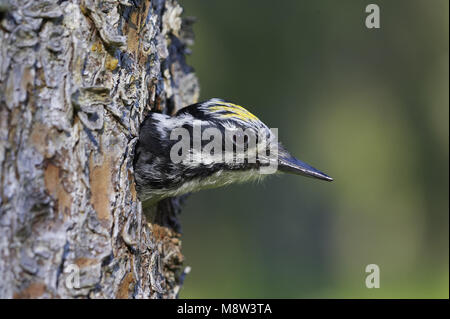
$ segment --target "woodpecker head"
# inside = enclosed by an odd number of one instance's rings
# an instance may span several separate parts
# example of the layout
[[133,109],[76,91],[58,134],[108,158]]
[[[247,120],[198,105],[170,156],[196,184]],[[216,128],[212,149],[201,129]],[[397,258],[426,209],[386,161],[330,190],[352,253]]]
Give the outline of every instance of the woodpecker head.
[[178,111],[174,117],[152,112],[141,125],[139,140],[136,146],[134,165],[137,191],[141,200],[154,203],[164,198],[176,196],[203,189],[223,186],[236,182],[242,182],[259,179],[272,173],[285,172],[331,181],[332,178],[294,157],[280,144],[274,131],[270,129],[254,115],[241,106],[218,99],[212,99],[205,102],[190,105]]

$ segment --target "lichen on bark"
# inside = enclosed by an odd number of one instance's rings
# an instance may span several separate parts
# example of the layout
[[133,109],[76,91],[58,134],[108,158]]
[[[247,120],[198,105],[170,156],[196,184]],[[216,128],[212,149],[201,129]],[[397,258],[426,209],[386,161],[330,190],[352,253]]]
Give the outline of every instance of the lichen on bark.
[[[149,223],[145,217],[134,187],[133,170],[133,149],[139,133],[139,125],[151,109],[170,114],[198,99],[199,86],[192,69],[185,63],[185,54],[192,35],[181,17],[182,10],[176,0],[135,1],[113,0],[58,1],[54,0],[9,0],[0,13],[0,298],[17,298],[175,298],[180,288],[179,274],[183,271],[180,235],[168,226]],[[178,201],[160,206],[164,209],[179,210]]]

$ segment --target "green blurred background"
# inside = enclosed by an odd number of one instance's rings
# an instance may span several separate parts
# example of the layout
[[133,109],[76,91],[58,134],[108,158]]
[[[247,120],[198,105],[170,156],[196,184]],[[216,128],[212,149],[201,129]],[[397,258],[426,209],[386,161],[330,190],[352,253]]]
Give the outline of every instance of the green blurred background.
[[[201,84],[201,100],[218,97],[230,100],[247,107],[271,127],[279,129],[279,138],[292,153],[335,178],[333,183],[286,175],[268,178],[261,184],[247,184],[196,193],[190,197],[182,214],[183,247],[187,265],[192,266],[181,293],[181,298],[282,298],[386,298],[449,298],[449,2],[445,0],[349,1],[323,0],[319,1],[183,0],[184,16],[198,17],[194,27],[196,38],[188,63],[195,68]],[[381,29],[366,29],[365,24],[365,6],[370,3],[379,4],[381,11]],[[381,273],[380,289],[365,288],[365,266],[374,263],[380,266]]]

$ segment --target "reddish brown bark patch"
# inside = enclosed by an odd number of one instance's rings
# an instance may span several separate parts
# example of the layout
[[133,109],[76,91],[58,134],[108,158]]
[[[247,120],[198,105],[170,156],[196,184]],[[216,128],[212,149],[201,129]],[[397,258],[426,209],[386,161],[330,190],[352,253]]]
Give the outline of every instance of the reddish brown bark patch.
[[48,163],[46,168],[44,172],[44,178],[45,186],[50,195],[57,201],[58,205],[58,212],[64,214],[64,216],[68,216],[72,202],[72,197],[66,191],[62,185],[62,180],[61,172],[60,168],[55,165],[51,163]]
[[111,178],[111,172],[110,159],[105,157],[103,164],[99,166],[94,165],[91,158],[90,165],[90,171],[91,199],[91,203],[97,213],[97,217],[104,226],[108,226],[112,219],[110,206],[109,195],[112,191]]
[[38,298],[42,296],[46,291],[46,285],[42,283],[31,283],[28,287],[23,290],[19,292],[16,292],[13,296],[14,299],[29,299]]
[[120,284],[119,287],[116,297],[116,298],[121,299],[128,299],[130,296],[130,292],[134,290],[135,281],[134,277],[132,273],[128,273],[124,278]]

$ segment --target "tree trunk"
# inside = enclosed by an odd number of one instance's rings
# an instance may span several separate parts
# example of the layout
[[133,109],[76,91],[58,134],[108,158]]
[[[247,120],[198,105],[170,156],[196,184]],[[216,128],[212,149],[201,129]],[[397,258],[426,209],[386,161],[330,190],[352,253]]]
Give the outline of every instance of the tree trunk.
[[[198,83],[192,70],[185,63],[186,46],[192,42],[189,21],[180,20],[182,10],[176,0],[78,0],[68,1],[46,0],[2,0],[0,8],[0,218],[0,298],[7,298],[173,298],[177,296],[183,278],[181,246],[178,233],[163,223],[155,224],[147,222],[134,187],[133,166],[133,152],[140,124],[150,109],[169,114],[186,105],[196,102],[198,95]],[[163,212],[173,216],[179,208],[179,200],[167,200],[157,207]]]

